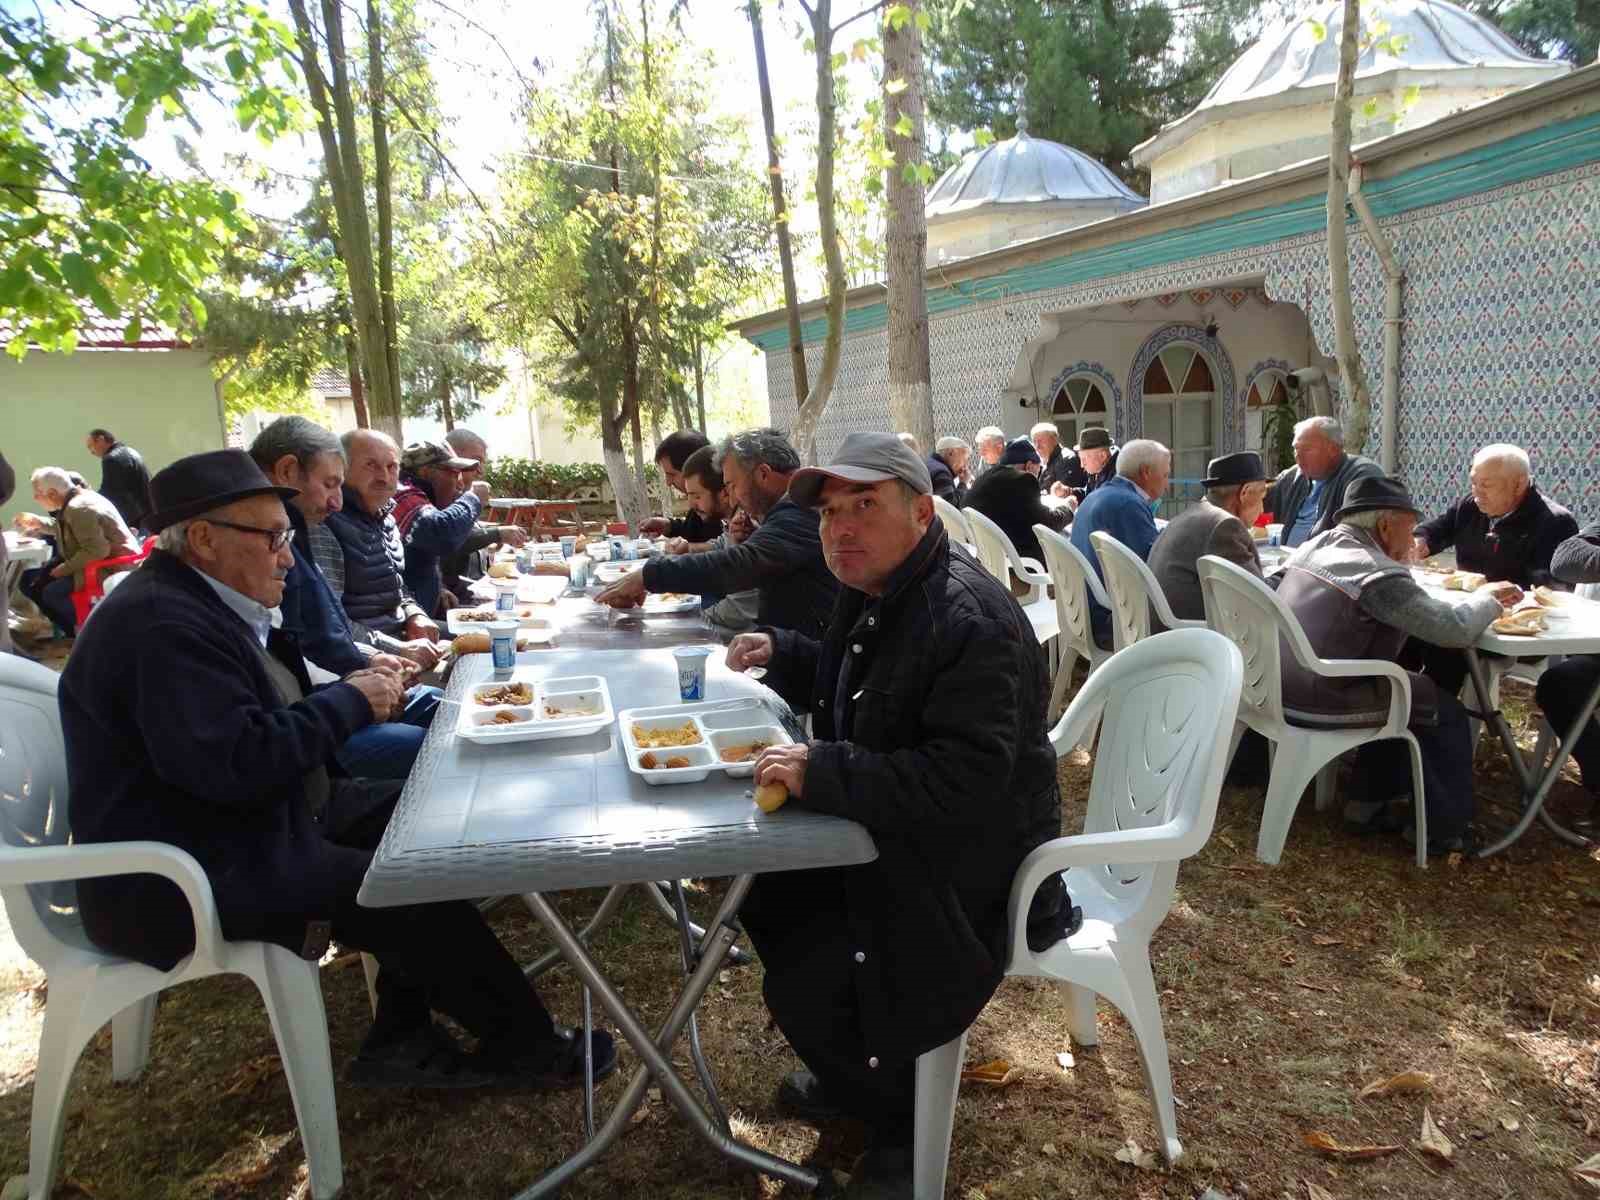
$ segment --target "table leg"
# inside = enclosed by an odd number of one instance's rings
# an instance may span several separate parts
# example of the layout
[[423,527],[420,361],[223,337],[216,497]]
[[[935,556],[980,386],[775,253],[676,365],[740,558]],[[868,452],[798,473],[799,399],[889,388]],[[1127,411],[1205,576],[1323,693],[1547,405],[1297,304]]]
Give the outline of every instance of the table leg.
[[1562,827],[1544,812],[1544,805],[1550,790],[1600,700],[1600,679],[1595,685],[1570,728],[1563,733],[1548,765],[1539,773],[1528,765],[1502,713],[1497,709],[1489,711],[1488,690],[1481,662],[1474,648],[1469,647],[1466,652],[1468,666],[1481,707],[1499,735],[1511,761],[1523,793],[1525,810],[1514,826],[1496,842],[1479,850],[1476,857],[1485,858],[1502,851],[1520,839],[1535,820],[1539,819],[1560,839],[1577,846],[1587,846],[1587,840]]
[[[662,893],[661,884],[642,884],[653,903],[668,920],[677,923],[679,918],[672,905]],[[741,947],[735,945],[729,951],[728,960],[740,966],[748,965],[753,961],[748,953]],[[706,930],[689,920],[688,925],[689,931],[697,941],[703,942],[706,936]]]
[[[630,885],[620,884],[611,887],[588,922],[576,936],[585,944],[611,919],[624,897]],[[552,949],[542,954],[523,970],[528,979],[537,978],[561,961],[561,952],[557,949]],[[531,894],[521,896],[530,913],[537,918],[538,914],[534,907]]]
[[[702,1050],[696,1016],[691,1014],[687,1027],[691,1058],[709,1105],[723,1134],[731,1132],[729,1120]],[[685,977],[689,977],[695,966],[695,955],[699,949],[691,932],[691,923],[681,884],[675,880],[671,885],[679,935],[681,961]]]
[[819,1174],[738,1141],[717,1127],[673,1070],[668,1054],[721,966],[722,961],[739,932],[733,921],[755,877],[743,875],[733,878],[713,923],[711,935],[701,958],[657,1034],[653,1038],[594,963],[583,945],[543,894],[529,893],[525,900],[585,985],[592,988],[642,1062],[596,1137],[517,1196],[516,1200],[531,1200],[557,1192],[570,1178],[589,1166],[622,1135],[643,1098],[650,1079],[655,1077],[664,1095],[699,1136],[721,1155],[752,1169],[812,1191],[819,1185]]

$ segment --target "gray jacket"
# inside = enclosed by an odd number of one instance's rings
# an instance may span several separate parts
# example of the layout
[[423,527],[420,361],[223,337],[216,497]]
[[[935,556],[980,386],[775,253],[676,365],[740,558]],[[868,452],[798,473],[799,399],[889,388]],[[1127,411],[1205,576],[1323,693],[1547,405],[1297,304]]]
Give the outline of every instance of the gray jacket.
[[1155,540],[1148,563],[1175,617],[1181,620],[1204,620],[1205,614],[1197,567],[1199,557],[1215,555],[1240,566],[1260,578],[1263,574],[1259,556],[1254,540],[1240,519],[1224,509],[1202,502],[1186,510],[1173,519]]
[[[1358,455],[1345,455],[1320,494],[1316,521],[1305,540],[1322,534],[1333,526],[1333,516],[1342,505],[1347,487],[1356,479],[1383,476],[1383,470],[1378,463]],[[1281,473],[1265,495],[1265,510],[1274,514],[1275,521],[1284,525],[1284,536],[1286,542],[1297,513],[1309,494],[1313,482],[1296,465]]]

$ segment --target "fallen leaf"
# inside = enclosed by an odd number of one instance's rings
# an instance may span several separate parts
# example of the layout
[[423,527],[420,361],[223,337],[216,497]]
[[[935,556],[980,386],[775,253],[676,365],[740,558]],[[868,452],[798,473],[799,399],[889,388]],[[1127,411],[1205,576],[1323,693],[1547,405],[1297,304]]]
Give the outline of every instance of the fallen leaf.
[[1338,988],[1333,986],[1314,983],[1302,980],[1296,980],[1295,985],[1310,991],[1334,994],[1338,994]]
[[1463,852],[1453,851],[1447,855],[1446,863],[1448,868],[1453,870],[1459,868],[1463,860]]
[[1432,1119],[1430,1110],[1424,1106],[1420,1135],[1415,1144],[1418,1149],[1434,1156],[1444,1162],[1451,1162],[1455,1147],[1441,1131]]
[[1158,1160],[1155,1152],[1143,1150],[1134,1139],[1130,1138],[1116,1152],[1114,1156],[1117,1161],[1123,1162],[1144,1170],[1154,1170],[1158,1168]]
[[1419,977],[1411,975],[1402,972],[1397,975],[1401,983],[1408,988],[1415,991],[1421,991],[1424,987],[1424,981]]
[[1520,1121],[1513,1117],[1502,1117],[1499,1122],[1502,1128],[1507,1132],[1517,1132],[1520,1128]]
[[1075,1066],[1074,1056],[1069,1052],[1060,1052],[1055,1055],[1055,1060],[1058,1066],[1064,1070],[1071,1069]]
[[961,1072],[961,1081],[999,1088],[1007,1086],[1020,1078],[1022,1072],[1004,1060],[993,1060],[989,1062],[966,1068]]
[[1281,965],[1288,966],[1296,965],[1296,955],[1291,951],[1285,951],[1281,957]]
[[1368,1159],[1381,1157],[1398,1152],[1403,1148],[1396,1144],[1376,1145],[1359,1145],[1353,1146],[1342,1144],[1330,1135],[1320,1131],[1311,1131],[1302,1135],[1302,1140],[1308,1147],[1337,1158],[1354,1159]]
[[1426,1091],[1432,1085],[1432,1076],[1424,1072],[1408,1071],[1393,1076],[1387,1079],[1369,1083],[1359,1093],[1360,1099]]
[[1573,1175],[1600,1191],[1600,1153],[1597,1153],[1576,1166],[1572,1169]]
[[1332,1194],[1326,1189],[1308,1179],[1302,1179],[1306,1194],[1306,1200],[1334,1200]]
[[1312,936],[1313,943],[1319,946],[1332,946],[1344,944],[1344,939],[1323,934],[1315,933]]
[[1047,1142],[1041,1146],[1041,1153],[1047,1156],[1054,1156],[1057,1152],[1057,1148],[1053,1143]]

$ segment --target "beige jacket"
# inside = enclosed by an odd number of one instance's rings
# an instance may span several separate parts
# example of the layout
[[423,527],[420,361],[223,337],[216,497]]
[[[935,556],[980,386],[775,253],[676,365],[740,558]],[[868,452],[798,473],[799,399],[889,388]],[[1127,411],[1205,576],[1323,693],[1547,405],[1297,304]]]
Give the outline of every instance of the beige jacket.
[[97,492],[81,488],[72,491],[57,518],[46,522],[42,532],[55,538],[64,565],[71,570],[76,590],[84,587],[84,567],[92,561],[137,554],[142,546],[139,540],[129,529],[113,504]]

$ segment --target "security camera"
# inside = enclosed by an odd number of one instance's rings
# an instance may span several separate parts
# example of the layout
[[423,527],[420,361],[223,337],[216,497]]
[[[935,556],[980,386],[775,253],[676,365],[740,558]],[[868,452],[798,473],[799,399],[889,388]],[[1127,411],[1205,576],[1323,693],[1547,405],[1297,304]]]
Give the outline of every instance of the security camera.
[[1289,386],[1294,389],[1310,384],[1325,382],[1326,376],[1324,368],[1313,366],[1307,366],[1289,373],[1288,378]]

